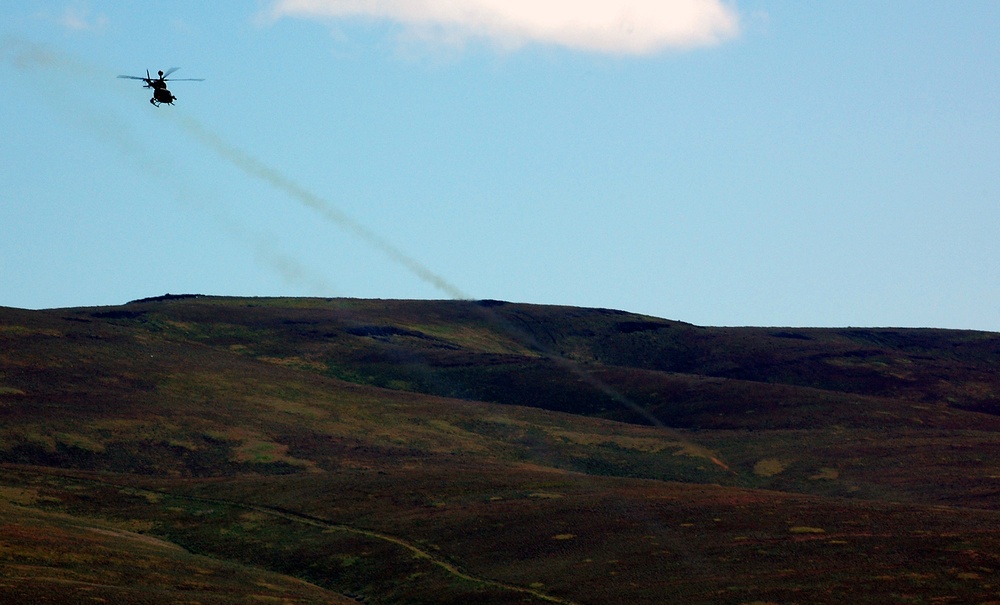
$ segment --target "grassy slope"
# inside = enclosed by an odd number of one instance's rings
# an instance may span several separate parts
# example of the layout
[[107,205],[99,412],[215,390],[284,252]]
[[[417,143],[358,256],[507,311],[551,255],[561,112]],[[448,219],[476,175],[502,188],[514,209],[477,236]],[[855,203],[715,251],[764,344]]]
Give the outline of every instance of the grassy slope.
[[[812,330],[712,329],[604,310],[451,302],[194,298],[139,302],[116,308],[0,312],[0,460],[6,463],[0,489],[3,528],[45,527],[88,556],[104,547],[78,538],[116,535],[93,531],[94,524],[114,522],[189,550],[163,549],[176,559],[204,554],[253,576],[255,585],[299,586],[283,598],[308,602],[319,591],[366,595],[370,602],[754,602],[878,602],[908,594],[986,601],[996,597],[998,452],[996,411],[998,335],[930,330]],[[18,569],[38,548],[19,530],[0,535],[1,597],[39,590]],[[137,583],[165,590],[184,585],[184,559],[159,576],[138,576]],[[118,598],[131,602],[182,602],[155,591]],[[118,592],[124,580],[96,581],[107,566],[97,564],[87,581]],[[288,574],[313,584],[266,580],[269,572]],[[128,533],[113,546],[128,552],[137,541]],[[203,584],[226,594],[225,584],[210,574]]]

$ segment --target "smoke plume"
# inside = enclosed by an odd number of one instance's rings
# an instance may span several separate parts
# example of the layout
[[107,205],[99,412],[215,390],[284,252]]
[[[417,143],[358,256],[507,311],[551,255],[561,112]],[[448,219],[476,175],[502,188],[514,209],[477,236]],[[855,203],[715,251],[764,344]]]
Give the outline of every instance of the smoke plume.
[[170,115],[188,133],[229,162],[247,174],[265,181],[305,206],[315,211],[328,221],[350,232],[380,251],[430,285],[455,299],[470,298],[441,276],[433,272],[380,236],[351,218],[326,200],[302,187],[277,170],[233,147],[194,119],[176,114]]

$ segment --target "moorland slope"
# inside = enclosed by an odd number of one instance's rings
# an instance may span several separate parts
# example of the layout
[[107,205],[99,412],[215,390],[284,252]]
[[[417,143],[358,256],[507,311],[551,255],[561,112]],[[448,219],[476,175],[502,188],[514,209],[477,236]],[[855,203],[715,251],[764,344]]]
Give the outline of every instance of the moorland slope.
[[0,309],[0,602],[241,603],[257,600],[292,603],[692,603],[987,602],[1000,600],[1000,335],[984,332],[917,329],[710,328],[618,311],[480,301],[393,301],[342,299],[260,299],[170,295],[114,307],[41,310]]

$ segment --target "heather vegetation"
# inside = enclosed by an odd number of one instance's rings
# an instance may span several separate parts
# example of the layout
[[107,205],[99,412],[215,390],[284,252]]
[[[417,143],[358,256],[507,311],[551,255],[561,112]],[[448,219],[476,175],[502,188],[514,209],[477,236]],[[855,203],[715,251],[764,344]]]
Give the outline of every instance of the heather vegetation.
[[908,603],[1000,601],[1000,334],[920,329],[709,328],[611,310],[525,305],[491,301],[408,301],[224,298],[184,295],[142,300],[116,307],[0,312],[0,602],[275,603]]

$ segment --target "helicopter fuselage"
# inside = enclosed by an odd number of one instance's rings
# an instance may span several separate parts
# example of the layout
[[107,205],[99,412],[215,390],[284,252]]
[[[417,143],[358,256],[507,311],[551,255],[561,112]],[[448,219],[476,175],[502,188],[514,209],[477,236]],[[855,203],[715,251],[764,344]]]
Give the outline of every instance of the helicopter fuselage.
[[154,79],[150,78],[145,80],[145,87],[153,89],[153,96],[150,100],[151,104],[158,105],[163,103],[172,104],[176,97],[168,90],[167,85],[164,79]]
[[172,104],[176,98],[166,87],[164,83],[161,83],[161,86],[153,86],[153,96],[150,100],[150,104],[158,105],[162,103]]

